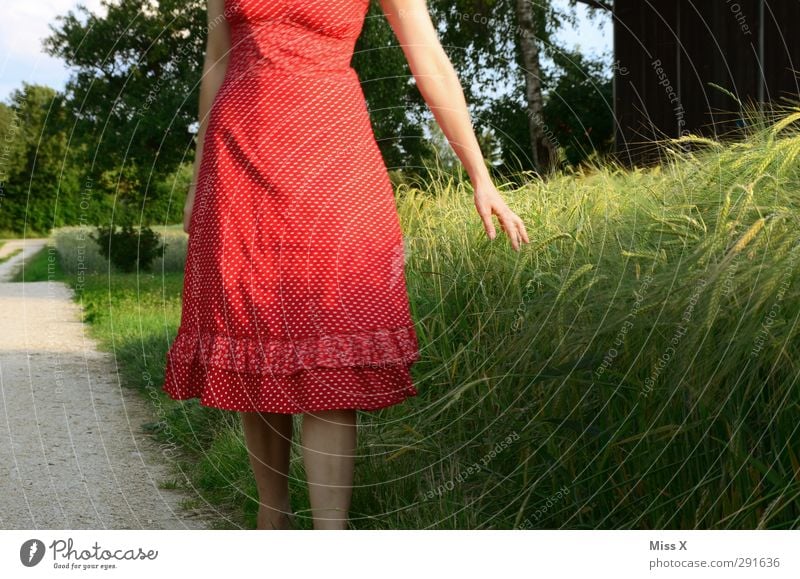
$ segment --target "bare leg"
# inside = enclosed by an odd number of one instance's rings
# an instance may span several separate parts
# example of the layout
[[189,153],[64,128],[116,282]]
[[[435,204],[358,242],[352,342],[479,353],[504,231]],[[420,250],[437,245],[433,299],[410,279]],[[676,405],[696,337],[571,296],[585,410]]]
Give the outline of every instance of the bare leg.
[[241,412],[243,429],[251,465],[256,481],[260,504],[257,519],[257,529],[290,529],[289,516],[291,512],[288,488],[288,475],[292,430],[292,414],[252,412]]
[[332,529],[346,529],[352,491],[356,445],[356,410],[330,410],[320,412],[304,414],[302,428],[302,447],[304,463],[309,489],[309,496],[315,530]]

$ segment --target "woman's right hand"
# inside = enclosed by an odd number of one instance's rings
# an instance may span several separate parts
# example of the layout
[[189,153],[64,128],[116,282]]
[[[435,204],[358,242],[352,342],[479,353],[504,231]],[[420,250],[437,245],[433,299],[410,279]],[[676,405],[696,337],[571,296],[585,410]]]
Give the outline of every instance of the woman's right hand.
[[510,210],[493,183],[490,181],[474,186],[474,201],[478,212],[483,222],[486,233],[490,239],[495,239],[496,231],[492,221],[492,215],[496,215],[501,226],[510,239],[514,251],[519,251],[523,243],[529,243],[529,238],[522,220],[514,212]]

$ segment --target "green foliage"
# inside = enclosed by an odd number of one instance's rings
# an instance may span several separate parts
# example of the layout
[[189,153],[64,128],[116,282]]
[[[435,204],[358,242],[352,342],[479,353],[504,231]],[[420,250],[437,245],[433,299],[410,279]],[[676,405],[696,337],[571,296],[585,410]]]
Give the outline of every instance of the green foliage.
[[116,186],[112,189],[118,197],[129,197],[132,204],[140,204],[146,195],[153,195],[152,181],[174,172],[194,143],[189,128],[198,118],[198,92],[205,51],[206,2],[202,0],[163,0],[147,3],[145,8],[139,0],[119,0],[105,3],[106,15],[101,17],[81,5],[58,18],[51,35],[45,41],[46,52],[78,71],[67,83],[66,95],[73,118],[72,140],[84,145],[90,153],[91,178],[96,181],[107,175]]
[[[53,242],[59,257],[59,263],[67,275],[79,278],[85,275],[96,274],[106,276],[111,272],[111,265],[107,257],[103,255],[105,249],[87,235],[92,230],[86,227],[65,226],[53,231]],[[159,235],[164,241],[165,248],[157,256],[152,263],[152,270],[163,273],[183,273],[185,266],[185,261],[188,237],[182,228],[182,224],[160,228]]]
[[405,56],[384,16],[378,2],[371,2],[361,33],[356,43],[351,64],[359,75],[363,92],[368,104],[373,131],[387,167],[391,169],[398,168],[414,172],[421,163],[421,159],[430,155],[431,148],[424,138],[420,120],[425,114],[425,103],[414,83]]
[[93,159],[87,147],[70,139],[70,106],[63,95],[48,87],[23,83],[23,88],[12,92],[9,104],[0,103],[0,133],[7,147],[7,153],[0,163],[0,185],[3,194],[0,216],[0,230],[16,235],[48,235],[50,230],[69,225],[86,225],[113,221],[118,224],[154,223],[159,221],[173,223],[182,221],[182,209],[192,170],[191,163],[181,163],[174,172],[163,176],[154,174],[150,189],[153,194],[145,198],[139,198],[139,190],[132,186],[137,169],[129,163],[120,170],[97,174],[92,168]]
[[[515,173],[537,169],[533,164],[522,61],[518,48],[519,37],[513,0],[460,0],[456,2],[429,2],[435,20],[441,23],[441,40],[461,77],[468,100],[474,112],[475,126],[488,142],[481,149],[488,160],[498,148],[499,162],[492,163],[503,177],[512,178]],[[575,22],[574,1],[565,6],[546,1],[532,3],[542,59],[542,88],[545,102],[543,118],[538,120],[546,137],[561,153],[563,161],[576,165],[591,157],[609,152],[613,130],[613,110],[611,104],[611,77],[604,74],[604,60],[591,58],[560,46],[554,34],[563,26]],[[554,66],[546,67],[545,56],[552,60]]]
[[63,97],[51,88],[23,83],[23,88],[12,92],[9,104],[0,104],[0,133],[8,149],[8,154],[2,161],[3,210],[0,214],[0,230],[18,233],[45,234],[53,227],[62,225],[76,213],[80,202],[77,198],[80,190],[79,148],[70,148],[68,140],[68,108]]
[[555,145],[563,150],[566,160],[575,166],[595,154],[605,155],[611,152],[614,138],[612,79],[604,73],[602,61],[591,59],[575,51],[562,51],[554,56],[558,71],[548,93],[544,108],[544,116],[548,123]]
[[98,244],[101,254],[122,272],[131,272],[137,270],[149,270],[159,251],[163,251],[167,247],[161,242],[159,234],[146,226],[136,229],[131,225],[123,225],[118,232],[116,227],[99,226],[96,232],[88,234]]
[[11,277],[11,281],[28,283],[42,281],[66,281],[66,276],[61,265],[61,256],[56,248],[53,244],[49,244],[35,254],[25,259],[23,263],[16,267]]

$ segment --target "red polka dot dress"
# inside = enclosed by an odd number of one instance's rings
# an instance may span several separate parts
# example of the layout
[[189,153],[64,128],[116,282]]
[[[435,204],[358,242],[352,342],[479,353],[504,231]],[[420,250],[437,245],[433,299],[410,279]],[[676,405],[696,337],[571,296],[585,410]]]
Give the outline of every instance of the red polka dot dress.
[[201,405],[229,410],[298,413],[331,409],[380,409],[416,395],[409,368],[419,357],[418,342],[410,312],[404,268],[404,245],[392,186],[374,136],[360,81],[350,62],[370,0],[227,0],[225,10],[231,41],[226,73],[209,113],[189,233],[179,330],[167,354],[164,389],[173,399],[199,398]]

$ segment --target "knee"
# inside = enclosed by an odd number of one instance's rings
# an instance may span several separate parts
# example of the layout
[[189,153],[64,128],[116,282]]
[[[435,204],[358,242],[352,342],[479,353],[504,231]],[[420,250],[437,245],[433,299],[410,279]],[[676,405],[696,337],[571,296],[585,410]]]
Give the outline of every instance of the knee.
[[333,409],[331,410],[327,410],[308,412],[303,414],[303,419],[319,420],[336,424],[351,424],[355,423],[356,411],[353,409]]

